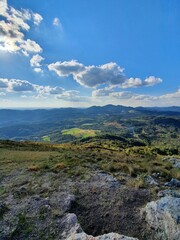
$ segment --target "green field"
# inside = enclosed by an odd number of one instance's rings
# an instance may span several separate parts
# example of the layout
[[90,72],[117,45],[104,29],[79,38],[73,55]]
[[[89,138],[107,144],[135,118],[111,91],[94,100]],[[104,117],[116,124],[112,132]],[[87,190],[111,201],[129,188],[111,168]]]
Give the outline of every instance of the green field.
[[62,135],[71,135],[78,138],[81,138],[94,137],[97,135],[97,131],[93,130],[84,129],[76,128],[70,128],[72,129],[66,129],[61,131]]
[[49,136],[43,136],[42,139],[44,142],[50,142],[51,140]]

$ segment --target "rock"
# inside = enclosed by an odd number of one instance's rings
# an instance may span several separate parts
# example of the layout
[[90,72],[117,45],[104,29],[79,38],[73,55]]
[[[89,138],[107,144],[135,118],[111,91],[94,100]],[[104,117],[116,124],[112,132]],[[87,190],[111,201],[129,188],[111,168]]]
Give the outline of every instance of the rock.
[[180,181],[174,178],[172,178],[170,182],[165,183],[164,185],[170,187],[180,187]]
[[8,209],[5,203],[1,202],[0,203],[0,216],[2,216]]
[[76,215],[72,213],[67,213],[69,214],[66,214],[64,218],[62,220],[60,225],[60,229],[63,229],[62,238],[63,239],[75,239],[77,238],[73,238],[76,234],[77,233],[81,233],[83,232],[80,225],[77,220],[77,216]]
[[149,227],[150,228],[155,230],[155,238],[153,239],[174,240],[179,240],[180,238],[180,198],[170,197],[172,196],[166,196],[168,197],[163,197],[159,200],[148,203],[144,209],[142,209],[142,213]]
[[168,190],[163,190],[159,192],[158,191],[158,196],[159,198],[167,196],[175,197],[176,198],[180,198],[180,191],[178,190],[170,190],[166,189]]
[[156,178],[160,178],[161,176],[161,174],[159,172],[155,173],[157,172],[153,173],[152,172],[152,176]]
[[139,240],[136,238],[129,237],[115,233],[104,234],[104,235],[99,236],[95,237],[88,235],[87,236],[84,232],[82,233],[76,234],[74,237],[70,238],[67,239],[70,240]]
[[173,167],[178,168],[180,168],[180,159],[176,158],[175,158],[171,157],[173,158],[168,158],[167,160],[167,158],[163,160],[166,160],[172,163]]
[[114,239],[119,240],[139,240],[136,238],[129,237],[115,233],[110,233],[108,234],[104,234],[106,235],[99,236],[94,239],[99,240],[116,240]]
[[103,171],[99,171],[98,173],[94,175],[91,179],[91,183],[96,187],[109,188],[115,188],[119,186],[120,184],[118,180],[116,178],[109,174]]
[[73,202],[75,201],[75,196],[73,195],[69,195],[65,198],[64,205],[64,209],[66,212],[70,210]]
[[156,185],[157,187],[158,183],[154,180],[154,178],[149,175],[145,177],[145,180],[148,184],[152,185]]
[[116,240],[138,240],[137,238],[127,237],[126,236],[115,233],[111,233],[102,235],[100,236],[94,237],[90,235],[87,235],[82,229],[79,223],[75,214],[71,214],[69,213],[62,220],[60,228],[61,228],[64,230],[62,234],[62,239],[71,240]]

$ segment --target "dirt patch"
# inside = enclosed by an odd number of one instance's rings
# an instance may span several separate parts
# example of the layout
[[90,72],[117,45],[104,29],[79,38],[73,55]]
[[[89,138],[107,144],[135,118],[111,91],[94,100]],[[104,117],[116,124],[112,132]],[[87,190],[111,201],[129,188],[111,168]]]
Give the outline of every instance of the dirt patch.
[[150,195],[149,191],[141,189],[130,189],[124,186],[122,186],[117,182],[112,179],[103,179],[105,176],[99,176],[99,180],[96,175],[96,182],[94,178],[88,183],[84,184],[80,184],[77,186],[78,192],[76,196],[76,200],[72,206],[71,212],[76,214],[79,222],[86,233],[91,235],[96,236],[111,232],[114,232],[133,237],[136,237],[140,239],[147,239],[146,227],[140,215],[139,209],[145,205],[150,199]]

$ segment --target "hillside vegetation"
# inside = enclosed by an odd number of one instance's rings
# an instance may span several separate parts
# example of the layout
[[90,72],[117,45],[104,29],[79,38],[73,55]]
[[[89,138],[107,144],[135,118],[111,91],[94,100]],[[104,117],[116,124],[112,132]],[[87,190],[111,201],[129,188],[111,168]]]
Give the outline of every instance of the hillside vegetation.
[[[92,239],[92,236],[87,238],[86,234],[96,236],[113,232],[136,238],[140,240],[159,240],[163,239],[172,240],[177,240],[179,228],[178,221],[179,211],[180,163],[180,117],[179,112],[151,109],[137,109],[110,105],[101,108],[95,107],[87,109],[63,109],[24,111],[12,111],[17,115],[16,121],[10,120],[4,123],[7,116],[0,117],[0,240],[26,240]],[[107,235],[94,239],[109,239]],[[32,113],[34,115],[30,124],[28,120]],[[142,211],[149,212],[142,216]],[[8,111],[8,117],[13,113]],[[153,211],[159,206],[159,210]],[[129,239],[124,237],[119,239]],[[163,197],[158,200],[159,196]]]

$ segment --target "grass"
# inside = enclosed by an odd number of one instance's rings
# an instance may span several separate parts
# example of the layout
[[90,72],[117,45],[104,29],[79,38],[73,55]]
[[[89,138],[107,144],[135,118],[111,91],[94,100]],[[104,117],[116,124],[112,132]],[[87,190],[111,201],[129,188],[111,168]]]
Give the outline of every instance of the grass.
[[[94,166],[99,169],[104,170],[112,174],[116,174],[124,173],[134,178],[143,175],[150,175],[158,172],[162,178],[163,181],[167,181],[173,177],[179,179],[180,179],[180,175],[178,170],[173,168],[171,163],[163,160],[165,157],[155,154],[145,147],[141,147],[134,149],[119,149],[119,146],[114,146],[110,143],[97,142],[88,142],[90,143],[74,144],[61,144],[52,146],[47,144],[47,145],[42,144],[37,147],[36,143],[34,143],[34,149],[32,143],[25,143],[22,148],[21,142],[14,147],[1,146],[0,151],[0,173],[1,177],[5,176],[13,170],[25,169],[31,172],[40,172],[51,171],[56,173],[60,172],[64,172],[67,177],[75,176],[84,177],[88,177],[89,173],[94,171]],[[106,148],[107,144],[112,146],[110,150]]]
[[62,130],[62,135],[71,135],[77,138],[82,138],[95,137],[97,135],[97,131],[93,130],[86,129],[74,128],[70,128],[72,129],[68,129]]
[[50,142],[51,140],[49,136],[43,136],[42,139],[44,142]]

